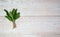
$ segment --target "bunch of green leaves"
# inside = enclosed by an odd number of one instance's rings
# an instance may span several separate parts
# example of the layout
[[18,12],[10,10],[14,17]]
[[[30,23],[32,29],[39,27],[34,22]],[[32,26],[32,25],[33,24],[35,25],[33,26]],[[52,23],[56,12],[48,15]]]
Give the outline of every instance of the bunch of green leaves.
[[6,12],[6,16],[5,17],[9,20],[13,22],[20,17],[20,12],[17,12],[17,9],[13,9],[10,11],[9,11],[5,9],[3,10]]

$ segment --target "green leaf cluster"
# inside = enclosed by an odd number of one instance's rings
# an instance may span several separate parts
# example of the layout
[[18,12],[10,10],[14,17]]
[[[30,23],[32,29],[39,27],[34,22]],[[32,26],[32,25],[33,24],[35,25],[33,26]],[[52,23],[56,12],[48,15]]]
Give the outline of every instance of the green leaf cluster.
[[3,10],[6,12],[6,16],[5,17],[9,20],[13,22],[20,17],[20,12],[17,12],[17,9],[13,8],[15,9],[13,9],[10,11],[9,11],[5,9]]

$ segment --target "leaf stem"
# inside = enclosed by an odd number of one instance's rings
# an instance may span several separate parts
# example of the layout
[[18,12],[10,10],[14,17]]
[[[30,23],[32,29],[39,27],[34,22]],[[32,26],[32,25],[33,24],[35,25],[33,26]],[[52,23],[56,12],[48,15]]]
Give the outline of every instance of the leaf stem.
[[14,20],[13,23],[13,29],[16,28],[16,24]]

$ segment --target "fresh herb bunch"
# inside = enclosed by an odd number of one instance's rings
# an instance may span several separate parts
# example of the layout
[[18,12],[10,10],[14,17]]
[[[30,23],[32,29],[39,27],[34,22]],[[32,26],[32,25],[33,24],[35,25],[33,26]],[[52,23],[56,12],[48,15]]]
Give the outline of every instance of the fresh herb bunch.
[[9,11],[5,9],[3,10],[6,12],[6,16],[5,17],[10,21],[13,23],[13,28],[16,28],[16,23],[15,22],[20,16],[20,12],[17,12],[17,9],[14,8],[10,11]]

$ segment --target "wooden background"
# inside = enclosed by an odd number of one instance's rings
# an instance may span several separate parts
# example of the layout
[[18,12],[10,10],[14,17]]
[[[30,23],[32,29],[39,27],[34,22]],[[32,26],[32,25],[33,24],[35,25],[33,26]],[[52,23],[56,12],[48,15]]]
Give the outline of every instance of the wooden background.
[[[60,37],[60,3],[59,5],[60,1],[60,0],[0,0],[0,37]],[[20,18],[16,21],[17,27],[16,29],[12,29],[12,23],[10,22],[4,17],[5,15],[4,9],[11,10],[13,8],[17,8],[19,12],[20,10],[21,14],[21,18]]]

